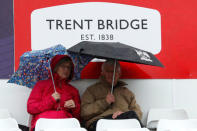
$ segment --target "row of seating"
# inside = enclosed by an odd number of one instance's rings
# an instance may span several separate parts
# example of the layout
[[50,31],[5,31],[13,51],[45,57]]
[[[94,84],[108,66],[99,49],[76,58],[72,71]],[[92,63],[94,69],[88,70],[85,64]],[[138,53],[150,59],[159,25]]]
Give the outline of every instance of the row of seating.
[[[79,127],[81,126],[78,120],[74,118],[62,119],[48,119],[42,118],[38,120],[36,124],[35,131],[42,131],[40,130],[49,131],[84,131],[87,129]],[[96,129],[98,131],[115,131],[113,130],[120,131],[128,131],[126,130],[133,131],[150,131],[146,128],[141,128],[140,123],[135,119],[116,120],[110,120],[102,119],[98,121]]]
[[[168,130],[172,131],[176,131],[179,129],[180,131],[184,131],[197,130],[197,119],[189,119],[189,118],[185,110],[179,109],[152,109],[149,111],[147,123],[147,128],[141,128],[139,123],[138,121],[134,119],[120,120],[106,120],[102,119],[98,121],[97,126],[97,131],[147,131],[150,129],[156,129],[157,127],[157,131],[164,131]],[[74,118],[66,119],[46,119],[42,118],[37,121],[36,126],[36,131],[42,131],[40,130],[49,131],[58,131],[56,130],[63,131],[86,131],[86,129],[80,127],[80,124],[78,120]],[[11,118],[11,116],[8,110],[2,109],[0,109],[0,130],[2,129],[12,131],[20,131],[20,130],[17,123],[15,119]]]
[[[81,127],[79,122],[78,120],[74,118],[62,119],[48,119],[42,118],[38,120],[36,124],[35,131],[87,131],[86,129]],[[106,120],[102,119],[98,121],[97,129],[95,130],[100,131],[114,131],[112,130],[119,131],[128,131],[126,130],[135,131],[149,131],[149,130],[145,128],[141,128],[139,123],[136,119],[118,120]],[[15,119],[11,118],[6,118],[4,119],[0,119],[0,130],[7,131],[21,131],[18,127],[18,125]],[[114,127],[114,125],[119,125],[118,127]]]
[[[80,127],[80,124],[78,120],[74,118],[62,119],[46,119],[42,118],[38,120],[36,126],[35,131],[88,131],[84,128]],[[98,121],[98,122],[96,130],[99,131],[149,131],[149,129],[145,128],[141,128],[139,123],[136,119],[116,120],[110,120],[102,119]],[[173,120],[161,119],[163,120],[159,120],[157,131],[197,131],[197,119],[177,120]],[[0,119],[0,130],[7,131],[21,131],[18,127],[18,125],[15,119],[11,118],[6,118],[8,119]]]

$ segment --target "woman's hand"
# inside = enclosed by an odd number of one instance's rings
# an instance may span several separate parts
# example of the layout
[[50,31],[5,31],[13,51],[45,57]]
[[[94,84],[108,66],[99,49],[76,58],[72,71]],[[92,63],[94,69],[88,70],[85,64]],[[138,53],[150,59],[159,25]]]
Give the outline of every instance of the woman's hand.
[[58,92],[54,92],[52,95],[53,98],[57,101],[59,101],[61,96],[60,95]]
[[74,108],[76,107],[75,103],[72,99],[70,100],[65,101],[64,107],[69,109]]

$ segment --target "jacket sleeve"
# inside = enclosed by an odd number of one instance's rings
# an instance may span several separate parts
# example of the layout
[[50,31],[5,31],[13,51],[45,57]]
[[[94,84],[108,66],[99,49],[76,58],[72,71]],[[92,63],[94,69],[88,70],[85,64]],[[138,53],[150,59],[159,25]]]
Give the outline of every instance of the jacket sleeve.
[[87,120],[91,119],[91,118],[96,116],[100,114],[106,110],[109,106],[109,105],[105,99],[105,98],[97,100],[95,100],[95,97],[91,94],[93,93],[90,93],[88,89],[87,89],[83,95],[82,97],[81,112],[81,118],[82,116],[83,120]]
[[131,93],[130,98],[131,102],[130,100],[129,109],[130,110],[135,111],[139,118],[140,119],[142,119],[142,112],[139,105],[138,105],[136,101],[135,96],[132,92],[128,91]]
[[54,107],[53,106],[56,102],[54,98],[51,96],[50,95],[45,97],[42,97],[43,93],[42,85],[38,82],[34,87],[35,88],[33,88],[28,100],[27,105],[27,109],[28,113],[32,114],[32,115],[40,113],[50,109]]
[[71,110],[73,117],[77,118],[80,122],[80,102],[81,104],[80,100],[80,96],[78,90],[74,93],[74,100],[76,107],[72,109]]

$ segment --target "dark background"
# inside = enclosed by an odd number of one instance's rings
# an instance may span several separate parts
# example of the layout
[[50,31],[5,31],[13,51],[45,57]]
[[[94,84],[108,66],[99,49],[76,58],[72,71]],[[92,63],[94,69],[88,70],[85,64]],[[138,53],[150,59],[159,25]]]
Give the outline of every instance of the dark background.
[[1,0],[0,3],[0,79],[6,79],[10,77],[14,71],[14,35],[13,18],[13,0]]

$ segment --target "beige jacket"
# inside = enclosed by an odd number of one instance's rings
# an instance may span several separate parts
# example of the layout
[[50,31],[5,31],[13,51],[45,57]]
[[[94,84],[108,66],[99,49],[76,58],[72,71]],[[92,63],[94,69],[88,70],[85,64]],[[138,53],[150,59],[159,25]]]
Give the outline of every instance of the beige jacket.
[[82,95],[81,104],[81,117],[85,122],[86,120],[86,127],[89,128],[90,124],[96,120],[97,120],[104,117],[105,116],[112,114],[117,111],[119,111],[126,112],[131,110],[135,111],[140,119],[142,118],[142,113],[140,107],[136,102],[135,96],[134,95],[130,90],[125,87],[127,85],[125,82],[119,81],[114,89],[113,94],[115,98],[115,102],[111,105],[106,102],[106,98],[107,94],[111,91],[111,86],[101,77],[99,81],[93,85],[89,87],[88,87],[84,94]]

